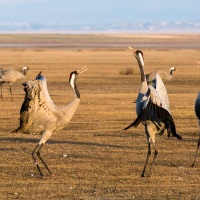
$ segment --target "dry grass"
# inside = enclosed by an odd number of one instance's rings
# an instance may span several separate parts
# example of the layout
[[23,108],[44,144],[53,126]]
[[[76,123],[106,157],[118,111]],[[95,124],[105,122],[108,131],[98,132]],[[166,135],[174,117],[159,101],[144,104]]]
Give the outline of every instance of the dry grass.
[[[51,170],[57,175],[50,178],[44,169],[46,178],[41,180],[32,160],[31,153],[39,140],[38,136],[18,134],[12,134],[11,131],[19,125],[19,112],[24,96],[24,92],[20,82],[13,85],[13,93],[14,102],[10,102],[8,85],[4,85],[3,93],[5,101],[0,101],[0,125],[0,148],[1,152],[0,163],[0,191],[2,199],[141,199],[199,199],[200,175],[200,157],[197,162],[197,168],[191,168],[198,138],[198,125],[194,110],[194,103],[200,86],[200,71],[196,68],[195,63],[199,58],[199,49],[187,48],[154,48],[142,49],[144,53],[146,73],[162,68],[167,70],[172,65],[179,67],[172,80],[165,83],[168,90],[172,114],[176,123],[178,131],[186,140],[167,139],[166,135],[156,138],[159,153],[151,178],[141,178],[140,174],[144,164],[147,148],[147,144],[143,126],[123,132],[123,128],[130,124],[136,116],[133,102],[136,98],[139,87],[140,77],[137,63],[131,52],[126,48],[71,48],[0,48],[0,67],[18,69],[23,65],[29,66],[32,73],[28,75],[27,79],[33,79],[42,70],[47,79],[49,92],[56,105],[62,106],[73,98],[73,94],[68,82],[68,77],[70,72],[86,65],[90,69],[79,77],[78,84],[81,95],[81,103],[71,123],[63,130],[54,134],[44,147],[43,155]],[[120,76],[119,71],[124,68],[130,68],[134,69],[134,75],[126,76]],[[101,41],[106,44],[108,36],[93,36],[90,42]],[[124,37],[116,36],[110,36],[109,42],[115,41],[115,37],[120,37],[122,43]],[[190,42],[191,37],[185,37],[182,42]],[[52,36],[52,43],[60,37]],[[77,36],[71,38],[73,42],[77,42]],[[146,36],[145,40],[151,42],[151,38]],[[142,44],[143,38],[137,38]],[[45,39],[38,38],[43,43]],[[182,44],[179,37],[178,43]],[[31,36],[27,36],[31,42]],[[91,38],[84,36],[87,40]],[[128,43],[128,38],[124,41]]]

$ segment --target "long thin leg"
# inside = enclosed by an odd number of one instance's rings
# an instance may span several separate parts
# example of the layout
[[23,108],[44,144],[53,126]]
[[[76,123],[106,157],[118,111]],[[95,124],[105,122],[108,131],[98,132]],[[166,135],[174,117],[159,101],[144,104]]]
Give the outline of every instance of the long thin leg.
[[[152,168],[156,159],[158,152],[156,149],[156,147],[155,149],[154,156],[149,170],[148,177],[152,176],[151,175]],[[153,145],[155,146],[155,144]]]
[[44,161],[40,154],[41,149],[42,151],[43,144],[44,143],[42,143],[39,148],[37,152],[37,154],[40,160],[41,160],[45,167],[48,171],[50,175],[54,175],[52,173],[45,162]]
[[196,155],[195,153],[194,161],[191,167],[194,167],[195,166],[195,162],[198,154],[198,150],[200,145],[200,136],[198,142],[197,146]]
[[10,89],[11,101],[13,101],[12,94],[12,84],[10,84]]
[[148,151],[146,157],[146,159],[143,171],[142,172],[141,177],[145,177],[144,176],[146,170],[146,166],[147,168],[149,158],[151,154],[150,141],[148,141]]
[[149,158],[151,154],[151,148],[150,143],[151,139],[147,129],[147,124],[145,127],[145,133],[147,138],[148,144],[148,152],[147,152],[145,164],[142,172],[141,177],[145,177],[144,176],[146,170],[146,166],[147,168]]
[[36,150],[40,148],[40,144],[38,144],[34,150],[33,149],[32,155],[34,162],[35,163],[38,170],[40,174],[41,178],[43,178],[43,175],[39,166],[36,159],[35,154]]
[[2,91],[2,87],[3,83],[1,81],[1,98],[3,101]]

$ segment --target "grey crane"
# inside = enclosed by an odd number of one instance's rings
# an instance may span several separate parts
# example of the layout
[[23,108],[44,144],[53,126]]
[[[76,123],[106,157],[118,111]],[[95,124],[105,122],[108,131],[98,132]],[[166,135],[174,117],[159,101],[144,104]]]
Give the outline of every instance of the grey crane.
[[158,74],[162,79],[162,80],[166,81],[164,80],[171,80],[173,76],[173,71],[176,71],[176,68],[175,67],[171,67],[169,71],[169,73],[168,73],[165,71],[160,69],[160,70],[155,71],[148,74],[146,74],[147,83],[149,84],[153,82],[152,81],[156,78],[156,74]]
[[[195,113],[199,121],[199,134],[200,132],[200,93],[199,91],[197,98],[196,97],[195,108]],[[195,165],[196,159],[198,154],[198,150],[200,145],[200,135],[198,140],[196,153],[194,159],[194,163],[193,161],[192,167],[196,166]]]
[[21,107],[20,114],[20,127],[13,131],[14,133],[21,132],[27,134],[41,134],[41,138],[32,153],[33,160],[39,172],[41,178],[43,178],[43,174],[39,165],[37,161],[37,156],[48,171],[50,175],[54,175],[52,173],[43,159],[40,154],[43,146],[47,140],[51,137],[52,133],[62,129],[69,123],[75,112],[78,107],[80,100],[80,94],[76,84],[77,77],[83,72],[87,70],[87,66],[80,69],[81,70],[71,72],[70,75],[69,82],[74,92],[75,96],[74,100],[72,102],[61,108],[57,108],[51,99],[48,92],[47,88],[46,77],[42,76],[41,72],[36,76],[36,80],[23,83],[24,88],[25,92],[25,96],[24,101]]
[[154,88],[152,85],[148,85],[147,82],[144,69],[144,65],[143,52],[139,50],[134,50],[133,48],[129,47],[133,53],[138,63],[140,69],[141,77],[141,86],[139,91],[137,100],[136,105],[136,112],[138,116],[134,122],[124,129],[126,130],[133,126],[136,127],[141,123],[145,126],[145,132],[148,143],[148,150],[144,167],[142,172],[141,177],[144,177],[149,158],[151,154],[151,141],[152,141],[155,149],[152,163],[150,167],[148,176],[152,175],[151,174],[152,167],[155,161],[158,152],[156,148],[155,141],[155,135],[158,134],[162,135],[166,129],[171,132],[171,134],[179,139],[183,139],[176,131],[175,123],[172,116],[169,111],[169,106],[167,102],[168,99],[166,89],[159,75],[157,74],[154,84]]
[[3,83],[9,83],[10,85],[10,89],[11,101],[13,101],[12,94],[12,84],[18,80],[26,78],[26,74],[27,70],[28,70],[30,69],[26,66],[22,67],[22,68],[21,72],[17,71],[13,69],[4,70],[0,70],[0,76],[1,92],[1,98],[3,101],[2,88]]

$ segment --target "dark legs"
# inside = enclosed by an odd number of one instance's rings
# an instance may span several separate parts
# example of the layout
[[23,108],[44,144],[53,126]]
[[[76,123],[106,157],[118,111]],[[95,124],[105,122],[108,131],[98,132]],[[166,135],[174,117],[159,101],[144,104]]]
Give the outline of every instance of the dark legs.
[[2,87],[3,83],[1,81],[1,98],[3,101],[2,91]]
[[146,166],[147,168],[149,158],[151,154],[150,142],[148,140],[148,151],[146,157],[146,159],[143,171],[142,172],[141,177],[145,177],[144,176],[146,170]]
[[12,84],[10,84],[10,89],[11,101],[13,101],[12,94]]
[[151,154],[151,144],[150,146],[151,139],[154,145],[155,150],[153,159],[149,170],[149,174],[146,176],[150,177],[151,175],[152,168],[154,163],[155,163],[156,157],[158,153],[158,152],[155,147],[155,133],[153,132],[152,131],[151,127],[145,126],[145,131],[148,142],[148,151],[146,157],[146,159],[143,171],[142,172],[141,177],[144,177],[145,175],[146,168],[148,164],[149,158]]
[[43,144],[38,144],[34,150],[33,149],[32,155],[34,162],[35,163],[38,170],[40,174],[41,178],[43,178],[43,175],[39,166],[37,162],[37,160],[35,154],[36,153],[38,157],[41,161],[45,167],[48,171],[50,175],[53,175],[49,169],[47,165],[42,158],[40,154],[40,152],[42,148]]
[[200,138],[199,136],[198,145],[197,143],[197,148],[195,156],[194,161],[191,167],[194,167],[195,166],[195,162],[198,154],[198,150],[200,145]]

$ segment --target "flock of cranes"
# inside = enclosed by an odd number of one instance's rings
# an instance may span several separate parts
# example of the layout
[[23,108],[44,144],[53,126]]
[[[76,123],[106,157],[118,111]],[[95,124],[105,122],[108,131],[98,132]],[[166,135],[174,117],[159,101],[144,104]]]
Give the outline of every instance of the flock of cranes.
[[[53,133],[64,128],[71,120],[80,102],[80,94],[76,82],[79,75],[88,69],[86,66],[78,70],[70,73],[69,82],[74,92],[75,97],[72,102],[61,108],[58,108],[53,102],[48,92],[46,79],[41,72],[36,76],[35,80],[30,80],[23,83],[25,95],[20,111],[20,123],[18,128],[11,132],[16,133],[23,133],[28,134],[41,135],[41,138],[32,153],[32,157],[37,168],[41,178],[43,178],[43,173],[39,164],[38,163],[38,159],[40,160],[50,175],[54,175],[51,171],[41,155],[41,151],[43,146]],[[155,161],[158,154],[158,151],[156,147],[156,134],[162,135],[166,130],[169,136],[170,134],[180,140],[183,138],[177,132],[175,123],[170,111],[169,101],[167,91],[163,82],[163,80],[170,80],[172,77],[172,72],[176,70],[174,67],[170,68],[170,72],[168,73],[161,70],[158,70],[149,74],[145,74],[143,52],[129,47],[137,61],[140,71],[141,79],[140,88],[136,102],[136,108],[137,118],[127,127],[124,129],[126,130],[132,127],[136,127],[141,123],[144,127],[148,145],[148,149],[144,166],[141,174],[141,178],[145,176],[151,153],[151,142],[153,143],[154,151],[153,159],[147,176],[150,176]],[[10,89],[11,101],[13,101],[12,94],[12,84],[18,80],[26,77],[26,72],[30,69],[27,67],[23,67],[21,72],[13,70],[6,70],[0,69],[1,97],[3,101],[2,88],[3,83],[10,83]],[[199,120],[199,132],[200,130],[200,91],[195,104],[195,113]],[[196,147],[197,149],[192,166],[194,168],[200,144],[200,136]]]

